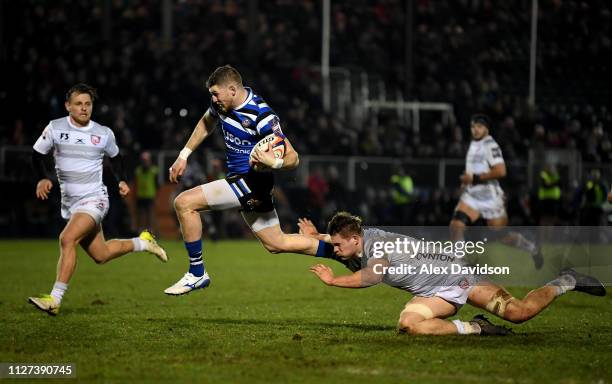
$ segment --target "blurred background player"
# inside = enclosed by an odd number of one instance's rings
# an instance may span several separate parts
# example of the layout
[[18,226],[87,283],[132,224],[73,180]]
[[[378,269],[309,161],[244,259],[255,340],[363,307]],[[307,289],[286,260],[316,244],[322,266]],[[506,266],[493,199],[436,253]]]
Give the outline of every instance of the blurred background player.
[[[562,270],[558,277],[542,287],[531,291],[522,299],[515,298],[504,288],[477,275],[451,272],[451,264],[463,265],[461,259],[455,260],[452,255],[436,254],[434,258],[418,258],[412,253],[395,250],[389,251],[387,245],[406,240],[411,243],[421,241],[411,237],[388,232],[375,228],[362,228],[362,219],[347,212],[339,212],[329,221],[326,234],[320,234],[309,219],[298,220],[300,232],[325,241],[333,245],[333,252],[324,256],[341,262],[354,273],[350,275],[335,276],[331,268],[322,264],[313,265],[310,270],[326,285],[345,288],[364,288],[383,283],[407,291],[414,296],[406,305],[399,318],[398,325],[400,331],[412,334],[444,335],[455,334],[503,335],[511,333],[509,329],[492,324],[481,314],[468,321],[455,320],[449,321],[445,319],[456,314],[465,303],[485,310],[503,319],[516,323],[521,323],[534,317],[567,291],[575,290],[596,296],[605,296],[606,290],[599,280],[570,269]],[[440,273],[422,273],[422,266],[432,269],[437,267]],[[413,268],[413,273],[404,272],[409,266]],[[377,243],[385,246],[377,248]],[[385,273],[384,267],[390,268]],[[441,268],[447,268],[447,273]]]
[[606,184],[601,177],[601,171],[598,169],[592,169],[589,173],[585,181],[581,183],[576,192],[574,200],[574,205],[579,211],[579,224],[583,226],[597,226],[605,224],[605,218],[603,206],[607,199],[608,192]]
[[101,264],[134,251],[147,251],[154,254],[162,261],[167,261],[166,253],[156,242],[150,233],[146,231],[142,232],[139,237],[121,240],[116,239],[105,241],[101,223],[108,211],[109,207],[107,188],[102,181],[102,168],[104,155],[110,156],[120,195],[125,196],[131,191],[126,181],[120,153],[111,129],[94,122],[91,117],[96,91],[91,86],[81,83],[70,88],[66,95],[65,107],[69,116],[50,121],[33,147],[33,165],[38,181],[36,188],[36,197],[42,200],[46,200],[53,186],[46,168],[46,156],[52,149],[61,193],[61,217],[68,221],[59,237],[60,247],[60,258],[58,263],[56,281],[50,294],[29,298],[30,302],[40,309],[54,315],[58,313],[63,296],[76,267],[76,248],[79,244],[96,263]]
[[[450,223],[451,239],[455,241],[463,241],[466,226],[475,222],[481,217],[486,221],[489,227],[500,230],[507,225],[508,219],[506,214],[504,193],[498,181],[506,176],[506,168],[500,147],[490,135],[491,124],[489,118],[482,114],[474,114],[471,119],[470,126],[472,138],[466,157],[465,171],[460,177],[461,183],[464,190],[456,207]],[[531,254],[537,269],[541,268],[543,260],[539,247],[517,232],[504,232],[499,232],[500,242],[526,251]]]
[[413,214],[414,200],[414,183],[412,177],[400,166],[391,177],[391,184],[392,188],[391,192],[391,196],[394,206],[394,225],[413,225],[414,223],[412,218]]
[[541,226],[547,226],[556,225],[561,202],[562,194],[560,183],[560,176],[554,164],[547,163],[540,173],[539,176],[539,182],[537,194],[537,223]]
[[145,228],[151,230],[154,234],[158,231],[155,215],[154,203],[156,198],[158,186],[158,167],[152,164],[152,159],[150,151],[143,151],[140,156],[140,163],[135,170],[138,222],[138,228]]
[[[271,172],[256,172],[251,165],[259,164],[275,170],[282,169],[294,169],[299,163],[298,155],[282,132],[279,118],[265,101],[250,88],[243,86],[241,74],[234,68],[226,65],[216,69],[207,80],[206,85],[211,95],[211,105],[197,124],[190,138],[169,170],[170,181],[176,184],[185,171],[188,157],[213,131],[219,122],[225,142],[228,174],[226,178],[204,184],[183,192],[176,197],[174,205],[189,258],[189,271],[176,283],[163,291],[170,295],[182,295],[195,289],[208,287],[211,279],[206,272],[202,254],[202,222],[199,211],[214,210],[240,209],[245,221],[265,248],[272,253],[288,252],[314,254],[320,252],[321,242],[305,236],[283,233],[272,198],[275,175]],[[250,165],[250,154],[256,143],[269,134],[273,134],[285,141],[285,153],[283,159],[276,159],[270,147],[265,151],[256,150]]]

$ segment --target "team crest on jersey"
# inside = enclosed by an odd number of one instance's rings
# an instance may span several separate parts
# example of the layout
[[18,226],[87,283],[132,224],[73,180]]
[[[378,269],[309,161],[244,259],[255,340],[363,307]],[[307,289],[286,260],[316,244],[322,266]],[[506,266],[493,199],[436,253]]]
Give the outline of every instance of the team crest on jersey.
[[251,124],[251,121],[248,119],[246,119],[241,122],[243,123],[241,123],[244,128],[248,128]]
[[101,139],[101,137],[97,135],[90,135],[91,141],[92,144],[96,145],[100,143]]
[[465,278],[463,278],[459,283],[459,287],[465,290],[465,289],[469,288],[470,285],[467,279]]

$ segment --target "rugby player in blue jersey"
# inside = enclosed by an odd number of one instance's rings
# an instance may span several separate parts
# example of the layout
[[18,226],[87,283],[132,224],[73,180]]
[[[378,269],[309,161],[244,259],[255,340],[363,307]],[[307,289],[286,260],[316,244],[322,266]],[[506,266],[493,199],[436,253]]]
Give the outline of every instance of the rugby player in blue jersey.
[[[206,85],[211,95],[211,105],[197,124],[191,136],[170,169],[169,180],[176,184],[185,171],[188,157],[218,126],[221,130],[225,141],[228,173],[227,178],[207,183],[183,192],[176,197],[174,205],[190,262],[189,271],[176,283],[163,291],[170,295],[181,295],[210,285],[210,278],[206,272],[202,255],[202,224],[199,211],[240,209],[244,219],[265,248],[272,253],[290,252],[314,255],[329,252],[324,242],[297,234],[286,234],[282,232],[272,197],[274,182],[274,172],[255,172],[254,166],[271,168],[273,170],[297,168],[299,161],[298,154],[282,132],[279,118],[266,102],[250,88],[243,86],[241,75],[235,68],[226,65],[216,69],[208,79]],[[285,141],[284,157],[276,159],[271,150],[256,150],[250,162],[250,154],[256,143],[272,133]]]

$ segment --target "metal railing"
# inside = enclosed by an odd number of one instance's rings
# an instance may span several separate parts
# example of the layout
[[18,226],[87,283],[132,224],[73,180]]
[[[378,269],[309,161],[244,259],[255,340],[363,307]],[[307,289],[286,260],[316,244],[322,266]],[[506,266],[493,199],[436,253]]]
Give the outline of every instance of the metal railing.
[[[319,172],[326,178],[336,178],[351,192],[364,188],[388,185],[390,177],[401,167],[415,179],[415,185],[424,188],[451,188],[457,186],[459,175],[463,172],[465,164],[464,159],[456,158],[418,158],[306,155],[300,154],[300,167],[293,171],[278,173],[278,178],[299,187],[305,187],[311,174]],[[579,155],[576,151],[570,152],[556,149],[547,151],[544,157],[531,154],[527,160],[507,161],[508,171],[507,183],[531,188],[537,185],[537,177],[539,170],[545,165],[545,159],[556,160],[560,172],[567,185],[583,179],[594,168],[599,169],[603,180],[612,181],[612,164],[582,163]],[[29,182],[34,180],[31,170],[31,146],[0,146],[0,181],[11,182]],[[151,151],[153,158],[160,170],[158,180],[160,184],[167,182],[168,170],[178,155],[178,150]],[[190,159],[190,163],[198,162],[205,173],[212,172],[212,163],[214,159],[225,159],[224,152],[206,150],[208,151],[196,151]],[[137,155],[126,153],[133,156],[132,164],[138,160]]]

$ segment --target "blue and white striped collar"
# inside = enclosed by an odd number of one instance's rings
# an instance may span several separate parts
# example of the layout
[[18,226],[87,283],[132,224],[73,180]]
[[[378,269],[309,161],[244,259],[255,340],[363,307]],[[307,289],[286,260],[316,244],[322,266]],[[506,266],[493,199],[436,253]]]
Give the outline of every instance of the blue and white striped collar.
[[249,87],[244,87],[248,92],[247,98],[246,98],[244,102],[235,108],[234,109],[234,110],[238,110],[245,107],[252,99],[253,97],[253,92],[251,88]]

